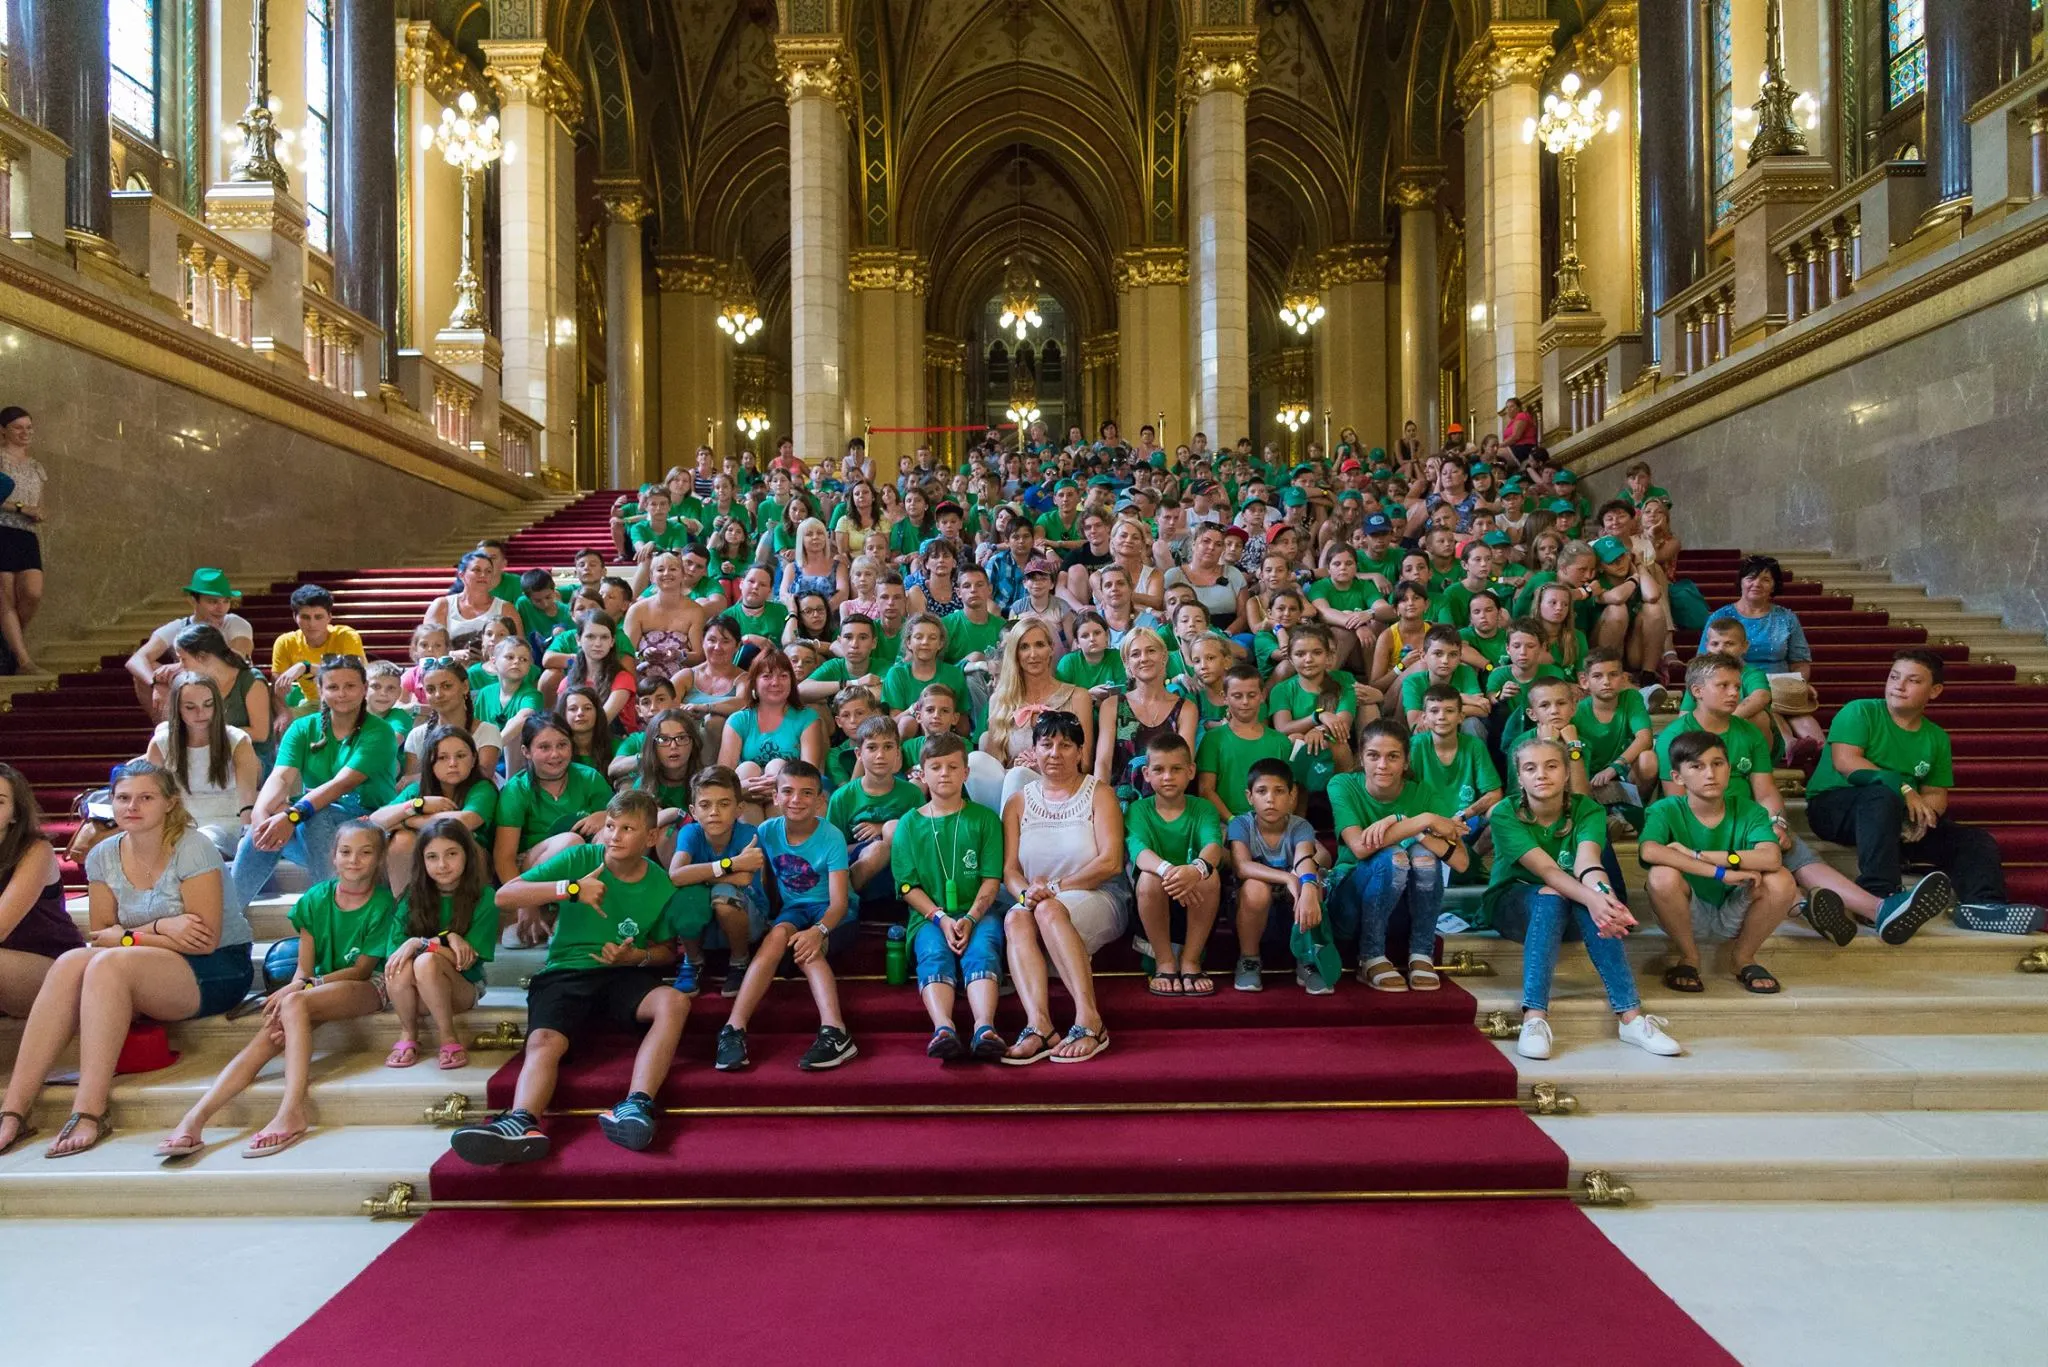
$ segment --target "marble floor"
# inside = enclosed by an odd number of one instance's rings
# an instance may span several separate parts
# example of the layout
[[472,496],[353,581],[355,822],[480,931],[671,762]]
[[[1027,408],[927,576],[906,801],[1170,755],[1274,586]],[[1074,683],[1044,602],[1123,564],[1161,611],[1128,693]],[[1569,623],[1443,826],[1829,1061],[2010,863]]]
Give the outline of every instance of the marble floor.
[[[1815,1367],[1942,1363],[1946,1367],[2032,1367],[2044,1360],[2036,1305],[2048,1273],[2048,1204],[1668,1203],[1642,1209],[1593,1212],[1602,1229],[1748,1367]],[[405,1226],[348,1219],[223,1219],[178,1220],[0,1220],[0,1316],[9,1367],[240,1367],[254,1361],[403,1232]],[[76,1305],[83,1286],[117,1280],[121,1314],[47,1316],[52,1305]]]

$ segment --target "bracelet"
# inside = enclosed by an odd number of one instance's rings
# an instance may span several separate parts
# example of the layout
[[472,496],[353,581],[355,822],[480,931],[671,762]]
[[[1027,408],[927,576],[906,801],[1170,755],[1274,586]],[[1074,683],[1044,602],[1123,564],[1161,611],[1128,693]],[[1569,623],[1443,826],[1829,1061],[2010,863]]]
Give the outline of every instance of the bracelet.
[[312,816],[318,810],[309,798],[303,797],[291,805],[286,814],[291,824],[296,825],[301,824]]
[[1715,881],[1725,883],[1728,871],[1725,866],[1716,866],[1713,871],[1713,877]]
[[554,892],[556,900],[561,900],[569,897],[569,884],[567,880],[559,880],[555,885]]

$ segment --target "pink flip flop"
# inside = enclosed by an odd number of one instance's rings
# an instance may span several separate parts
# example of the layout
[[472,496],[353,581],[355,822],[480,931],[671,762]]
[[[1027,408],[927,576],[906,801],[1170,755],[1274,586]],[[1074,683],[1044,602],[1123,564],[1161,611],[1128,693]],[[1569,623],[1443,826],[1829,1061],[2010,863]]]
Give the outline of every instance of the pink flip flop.
[[419,1052],[417,1042],[410,1040],[399,1040],[392,1048],[385,1061],[386,1068],[408,1068],[416,1064]]
[[291,1132],[266,1132],[258,1134],[242,1151],[242,1156],[247,1159],[269,1157],[288,1149],[305,1137],[309,1131],[304,1129]]
[[438,1053],[438,1066],[444,1070],[457,1069],[466,1066],[469,1060],[466,1052],[460,1044],[454,1041],[447,1041],[441,1044]]

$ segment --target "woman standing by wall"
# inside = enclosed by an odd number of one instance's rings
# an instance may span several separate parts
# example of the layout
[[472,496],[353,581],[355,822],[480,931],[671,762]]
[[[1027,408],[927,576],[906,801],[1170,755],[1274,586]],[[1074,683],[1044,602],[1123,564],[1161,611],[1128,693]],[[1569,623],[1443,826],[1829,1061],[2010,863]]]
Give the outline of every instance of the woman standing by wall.
[[0,638],[14,659],[10,673],[40,672],[25,646],[25,633],[40,606],[45,584],[39,530],[44,519],[46,473],[41,463],[28,453],[33,435],[33,420],[25,409],[11,406],[0,409]]

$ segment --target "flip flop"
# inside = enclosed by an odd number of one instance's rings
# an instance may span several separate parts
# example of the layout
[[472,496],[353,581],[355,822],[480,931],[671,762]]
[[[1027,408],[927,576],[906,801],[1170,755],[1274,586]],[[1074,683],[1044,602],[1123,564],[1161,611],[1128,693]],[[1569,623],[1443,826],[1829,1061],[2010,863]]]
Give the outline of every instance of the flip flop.
[[202,1151],[205,1145],[201,1138],[169,1136],[159,1143],[153,1151],[155,1157],[168,1163],[188,1158]]
[[1153,974],[1148,983],[1148,991],[1153,995],[1167,997],[1183,995],[1182,976],[1179,972],[1161,972]]
[[11,1119],[17,1121],[20,1127],[13,1139],[0,1149],[0,1157],[12,1151],[40,1133],[39,1129],[29,1125],[27,1116],[22,1112],[0,1112],[0,1120]]
[[90,1151],[100,1145],[112,1133],[107,1114],[91,1115],[80,1112],[72,1112],[53,1140],[51,1149],[67,1140],[74,1132],[80,1123],[89,1121],[95,1125],[95,1135],[90,1142],[78,1148],[62,1152],[46,1151],[44,1157],[48,1159],[59,1159],[77,1156]]
[[1091,1045],[1086,1053],[1068,1056],[1052,1054],[1050,1059],[1056,1064],[1073,1064],[1086,1062],[1107,1051],[1111,1040],[1106,1029],[1096,1030],[1087,1029],[1077,1024],[1070,1028],[1062,1042],[1088,1041]]
[[1028,1037],[1038,1041],[1038,1048],[1032,1053],[1021,1057],[1005,1054],[1000,1061],[1007,1066],[1029,1066],[1050,1059],[1054,1039],[1052,1035],[1028,1026],[1013,1040],[1013,1045],[1021,1045]]
[[242,1157],[249,1159],[269,1157],[288,1149],[301,1140],[310,1132],[306,1128],[295,1131],[281,1133],[267,1131],[259,1134],[242,1150]]
[[1695,994],[1704,992],[1705,986],[1698,966],[1682,962],[1673,964],[1665,969],[1661,979],[1664,986],[1670,991]]
[[1213,977],[1204,971],[1183,972],[1179,975],[1182,982],[1182,996],[1211,996],[1215,991],[1215,983]]
[[401,1040],[394,1044],[383,1065],[388,1068],[408,1068],[414,1066],[418,1060],[419,1051],[417,1041]]
[[462,1068],[468,1064],[469,1059],[466,1050],[456,1041],[444,1041],[438,1050],[438,1065],[440,1069],[447,1070]]

